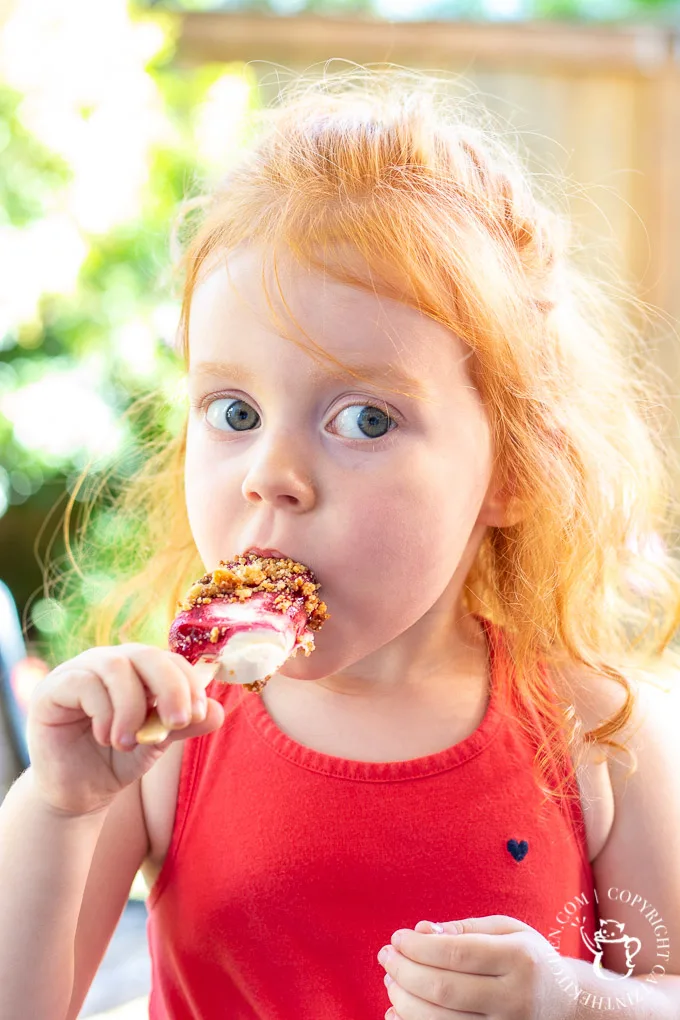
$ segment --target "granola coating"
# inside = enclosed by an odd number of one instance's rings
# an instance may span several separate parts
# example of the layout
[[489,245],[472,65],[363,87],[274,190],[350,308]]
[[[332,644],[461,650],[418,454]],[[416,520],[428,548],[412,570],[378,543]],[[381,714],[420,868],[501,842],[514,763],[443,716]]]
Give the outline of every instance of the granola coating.
[[177,603],[177,611],[187,611],[199,605],[206,605],[217,599],[233,602],[244,602],[255,593],[279,593],[273,601],[274,608],[283,614],[295,603],[304,608],[308,618],[308,628],[313,631],[318,630],[329,617],[326,604],[318,598],[317,594],[321,587],[310,568],[289,558],[260,557],[254,553],[247,553],[229,562],[221,560],[214,571],[205,574],[191,585],[183,599]]

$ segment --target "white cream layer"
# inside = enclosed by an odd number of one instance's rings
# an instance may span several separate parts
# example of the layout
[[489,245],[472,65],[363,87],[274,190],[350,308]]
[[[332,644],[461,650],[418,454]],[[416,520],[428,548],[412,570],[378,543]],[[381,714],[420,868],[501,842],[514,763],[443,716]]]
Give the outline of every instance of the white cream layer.
[[294,644],[294,638],[292,625],[288,634],[265,627],[235,633],[226,643],[219,656],[220,668],[218,679],[227,683],[245,684],[261,680],[277,671],[289,657]]

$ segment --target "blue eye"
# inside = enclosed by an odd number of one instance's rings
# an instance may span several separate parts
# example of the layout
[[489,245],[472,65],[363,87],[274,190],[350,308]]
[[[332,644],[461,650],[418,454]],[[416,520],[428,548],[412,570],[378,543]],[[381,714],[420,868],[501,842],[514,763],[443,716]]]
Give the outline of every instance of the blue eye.
[[[376,439],[381,438],[394,428],[398,427],[387,411],[369,404],[356,403],[347,405],[338,412],[333,420],[345,417],[349,427],[356,427],[361,430],[359,435],[353,435],[345,437],[351,439]],[[211,426],[221,431],[225,422],[233,431],[248,431],[260,424],[261,419],[257,412],[243,399],[232,399],[227,397],[213,399],[207,402],[206,418]],[[355,408],[361,408],[361,414],[346,414]],[[217,406],[227,404],[226,408]]]
[[[361,413],[356,420],[365,438],[375,439],[380,438],[391,430],[392,421],[388,413],[379,408],[369,405],[356,403],[348,405],[335,415],[337,419],[351,411],[353,413],[347,416],[350,421],[356,418],[352,408],[362,408]],[[357,438],[353,435],[348,438]]]
[[[244,400],[235,400],[230,403],[226,410],[217,415],[217,420],[223,419],[237,431],[246,431],[254,424],[259,423],[259,415]],[[217,400],[208,405],[210,408],[221,401]]]

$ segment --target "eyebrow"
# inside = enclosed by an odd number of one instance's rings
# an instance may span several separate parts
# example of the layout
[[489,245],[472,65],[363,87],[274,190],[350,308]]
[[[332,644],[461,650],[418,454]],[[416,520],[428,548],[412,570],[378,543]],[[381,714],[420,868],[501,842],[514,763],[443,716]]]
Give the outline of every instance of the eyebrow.
[[[428,390],[424,383],[393,366],[368,363],[357,363],[347,366],[354,371],[369,377],[369,382],[381,381],[410,391],[417,396],[424,397],[428,396]],[[255,374],[243,366],[231,363],[214,361],[205,361],[189,366],[189,376],[215,376],[228,377],[238,383],[250,384],[255,381]]]

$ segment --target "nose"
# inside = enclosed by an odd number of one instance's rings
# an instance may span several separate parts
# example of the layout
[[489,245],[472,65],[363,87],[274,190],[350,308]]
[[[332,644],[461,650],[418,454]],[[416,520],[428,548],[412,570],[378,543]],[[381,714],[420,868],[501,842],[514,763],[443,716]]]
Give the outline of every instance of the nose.
[[289,432],[265,444],[254,454],[242,486],[243,497],[248,501],[254,503],[264,502],[283,509],[293,509],[300,512],[309,510],[314,504],[316,497],[309,470],[309,458],[301,443],[295,441]]

